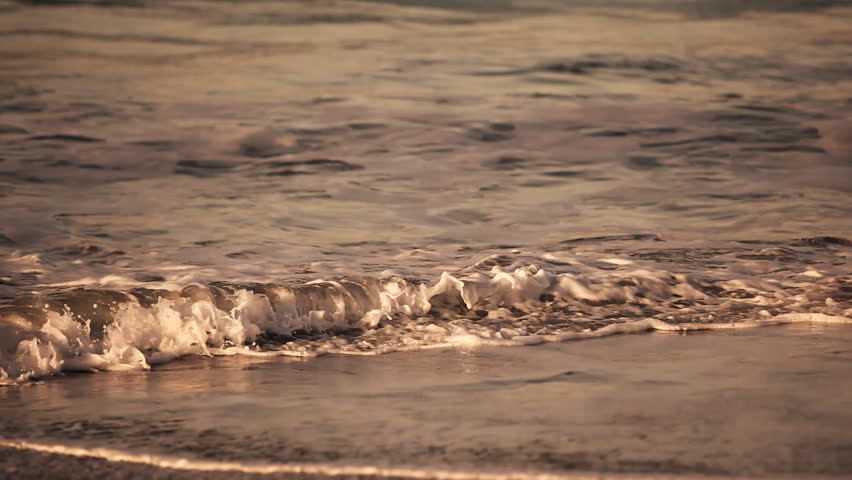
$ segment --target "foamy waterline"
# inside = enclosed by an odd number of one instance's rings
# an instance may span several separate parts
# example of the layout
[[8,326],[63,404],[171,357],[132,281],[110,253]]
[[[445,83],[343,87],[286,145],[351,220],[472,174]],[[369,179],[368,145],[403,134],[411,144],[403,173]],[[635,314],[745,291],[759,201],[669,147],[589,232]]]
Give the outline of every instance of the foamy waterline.
[[754,327],[796,322],[849,323],[852,309],[830,297],[844,292],[846,278],[804,274],[782,279],[743,275],[714,280],[664,270],[635,267],[626,259],[604,259],[609,264],[620,265],[620,270],[587,270],[584,275],[553,272],[534,264],[509,268],[493,264],[506,259],[490,257],[456,274],[445,272],[431,285],[391,275],[316,280],[302,285],[257,284],[244,286],[190,285],[179,291],[158,290],[101,291],[74,289],[60,297],[35,297],[28,305],[0,310],[0,384],[9,384],[66,371],[146,369],[187,354],[313,357],[328,354],[367,355],[438,348],[472,348],[483,345],[528,345],[586,339],[652,330],[683,331]]
[[[396,467],[310,463],[253,463],[201,460],[146,453],[137,453],[106,448],[89,448],[0,438],[0,447],[74,457],[99,459],[111,462],[128,463],[166,469],[196,472],[229,472],[260,475],[298,474],[325,477],[356,477],[455,480],[575,480],[596,479],[645,480],[682,478],[703,479],[732,478],[694,474],[635,474],[588,472],[548,473],[511,471],[501,472],[406,467]],[[764,477],[735,477],[743,479]]]

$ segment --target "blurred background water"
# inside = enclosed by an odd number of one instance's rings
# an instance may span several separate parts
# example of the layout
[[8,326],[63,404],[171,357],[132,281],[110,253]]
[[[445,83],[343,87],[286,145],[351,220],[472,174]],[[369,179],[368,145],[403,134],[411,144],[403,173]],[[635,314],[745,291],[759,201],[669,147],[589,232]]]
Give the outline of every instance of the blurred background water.
[[[41,285],[124,276],[126,283],[156,280],[255,281],[392,268],[414,275],[433,275],[452,266],[464,266],[492,246],[528,246],[580,237],[643,233],[684,240],[777,240],[813,235],[845,235],[850,229],[850,113],[852,66],[847,2],[761,1],[624,1],[370,2],[73,1],[3,2],[0,20],[2,112],[2,225],[6,295]],[[23,266],[13,252],[50,258],[47,267]]]

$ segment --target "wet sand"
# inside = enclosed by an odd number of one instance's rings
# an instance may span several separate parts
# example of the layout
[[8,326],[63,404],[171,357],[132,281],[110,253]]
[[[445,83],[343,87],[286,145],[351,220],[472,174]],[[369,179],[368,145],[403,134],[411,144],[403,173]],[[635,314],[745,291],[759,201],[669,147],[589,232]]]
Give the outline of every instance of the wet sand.
[[[189,470],[170,469],[141,464],[114,462],[98,458],[78,457],[29,451],[0,447],[0,473],[21,480],[52,478],[59,479],[83,478],[103,480],[138,478],[157,480],[185,480],[203,478],[213,480],[269,480],[273,479],[308,480],[359,478],[370,478],[366,476],[324,476],[287,473],[271,474],[255,474],[230,471],[220,472],[200,472]],[[645,474],[628,474],[592,472],[560,475],[563,480],[668,480],[687,478],[693,480],[715,480],[727,477],[699,475]],[[791,476],[788,478],[828,479],[837,477],[808,475],[806,476]],[[386,480],[404,480],[412,477],[381,477]],[[771,478],[787,478],[786,476],[774,476]],[[431,478],[426,476],[419,478]]]
[[[847,378],[852,360],[852,328],[801,324],[727,332],[631,335],[535,347],[506,347],[393,354],[371,358],[325,357],[308,361],[238,358],[189,358],[146,372],[117,372],[94,375],[71,375],[0,392],[0,413],[5,419],[2,436],[51,445],[58,444],[220,462],[247,464],[401,468],[440,478],[445,471],[512,472],[582,475],[589,471],[619,474],[758,477],[771,476],[845,475],[852,471],[852,415],[847,408],[852,397]],[[4,450],[1,469],[24,468],[31,479],[54,470],[94,468],[110,479],[135,474],[165,478],[208,477],[210,472],[157,471],[151,465],[121,464],[117,469],[100,460]]]

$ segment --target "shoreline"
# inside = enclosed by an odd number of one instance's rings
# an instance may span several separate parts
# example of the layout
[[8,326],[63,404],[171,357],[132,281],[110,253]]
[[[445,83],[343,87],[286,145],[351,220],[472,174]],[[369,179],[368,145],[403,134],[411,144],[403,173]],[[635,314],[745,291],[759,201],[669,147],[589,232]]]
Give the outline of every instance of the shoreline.
[[373,478],[387,480],[585,480],[671,480],[675,479],[714,480],[728,478],[743,480],[759,480],[771,478],[829,479],[838,478],[833,476],[803,475],[742,476],[664,473],[634,474],[615,472],[568,472],[550,473],[546,472],[446,470],[430,469],[383,468],[364,466],[344,466],[313,464],[260,464],[208,461],[197,461],[175,457],[125,453],[106,449],[86,449],[34,443],[0,440],[0,471],[22,480],[48,478],[92,478],[103,479],[138,478],[179,480],[203,478],[212,480],[295,479],[313,480],[330,479],[358,479]]
[[673,335],[669,332],[611,336],[592,342],[551,343],[529,348],[480,347],[475,349],[433,350],[367,357],[325,356],[312,359],[233,357],[187,358],[143,372],[112,372],[96,375],[69,375],[20,388],[0,390],[0,472],[24,472],[15,478],[63,477],[65,471],[95,472],[93,478],[430,478],[448,480],[631,478],[836,478],[852,470],[849,453],[851,416],[846,407],[852,391],[838,388],[845,380],[852,357],[852,331],[847,325],[795,324],[769,329],[743,329]]

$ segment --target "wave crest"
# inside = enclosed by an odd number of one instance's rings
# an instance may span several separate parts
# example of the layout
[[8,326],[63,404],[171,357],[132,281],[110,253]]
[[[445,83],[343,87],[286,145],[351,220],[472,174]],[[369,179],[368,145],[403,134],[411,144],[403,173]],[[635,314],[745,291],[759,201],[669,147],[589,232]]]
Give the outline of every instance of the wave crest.
[[[433,285],[392,275],[336,278],[292,286],[271,283],[242,285],[219,283],[187,286],[180,291],[140,289],[121,291],[75,289],[57,294],[20,299],[0,310],[0,382],[9,384],[66,371],[142,369],[188,354],[217,355],[241,354],[314,356],[326,353],[374,354],[405,350],[490,343],[528,344],[584,338],[650,329],[673,330],[751,326],[792,321],[848,321],[851,311],[847,302],[836,302],[831,295],[848,287],[848,279],[824,276],[805,283],[746,276],[711,280],[680,273],[645,268],[604,270],[594,276],[567,272],[555,273],[533,264],[507,269],[499,259],[488,258],[454,275],[444,271]],[[631,261],[604,259],[617,267],[631,266]]]

